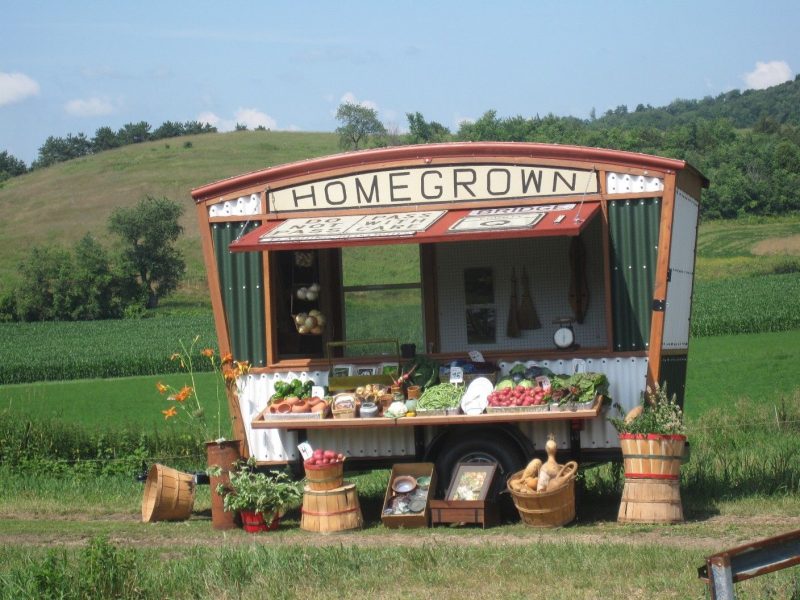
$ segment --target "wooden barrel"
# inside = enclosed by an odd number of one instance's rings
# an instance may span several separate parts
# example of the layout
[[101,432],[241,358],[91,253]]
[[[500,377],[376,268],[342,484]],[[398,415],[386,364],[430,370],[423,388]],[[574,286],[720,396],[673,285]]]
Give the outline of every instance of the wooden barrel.
[[307,486],[314,491],[323,491],[330,490],[342,487],[343,483],[343,462],[341,461],[334,464],[315,466],[305,465],[305,470]]
[[348,484],[337,488],[321,491],[313,490],[307,485],[305,489],[300,527],[304,530],[319,533],[330,533],[361,528],[363,521],[355,484]]
[[146,482],[142,504],[142,522],[182,520],[188,519],[191,514],[193,507],[195,495],[195,484],[193,475],[170,468],[160,464],[154,464],[149,470]]
[[575,501],[575,475],[571,476],[564,485],[555,490],[549,492],[529,493],[521,493],[511,489],[510,482],[521,477],[523,471],[519,471],[509,478],[508,490],[511,494],[515,505],[520,515],[521,520],[528,526],[540,528],[549,528],[560,527],[574,520],[576,514]]
[[675,480],[679,479],[681,461],[683,456],[686,437],[681,435],[635,434],[620,434],[620,443],[624,461],[625,476],[629,479],[637,478]]
[[240,450],[241,444],[238,440],[225,440],[206,443],[207,463],[209,467],[219,466],[221,470],[219,475],[210,476],[212,528],[216,530],[223,530],[232,529],[237,527],[235,512],[225,512],[224,507],[224,498],[216,490],[218,485],[228,486],[230,482],[229,474],[241,456]]
[[625,523],[675,523],[684,522],[680,492],[679,481],[675,479],[626,479],[623,490],[622,499],[618,515],[618,521]]

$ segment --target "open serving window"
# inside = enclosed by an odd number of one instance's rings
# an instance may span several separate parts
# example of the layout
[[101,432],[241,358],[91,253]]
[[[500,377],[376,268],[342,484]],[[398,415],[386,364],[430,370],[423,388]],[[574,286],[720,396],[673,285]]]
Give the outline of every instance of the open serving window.
[[276,360],[324,358],[326,341],[387,337],[414,344],[420,351],[463,355],[471,349],[488,353],[551,350],[556,322],[568,321],[576,332],[575,347],[605,348],[608,342],[605,303],[605,288],[599,201],[582,201],[484,209],[432,210],[336,216],[298,217],[271,220],[229,244],[232,252],[262,251],[268,255],[273,313],[272,342]]

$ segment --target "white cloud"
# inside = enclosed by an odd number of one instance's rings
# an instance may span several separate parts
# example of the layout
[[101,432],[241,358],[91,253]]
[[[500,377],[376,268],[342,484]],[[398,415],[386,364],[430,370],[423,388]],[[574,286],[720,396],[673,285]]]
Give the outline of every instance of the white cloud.
[[200,113],[197,117],[196,120],[201,123],[205,123],[211,126],[217,126],[220,122],[220,118],[215,113],[208,111]]
[[77,99],[67,102],[64,107],[66,112],[70,115],[80,117],[91,117],[111,114],[114,110],[113,105],[108,100],[96,97],[86,99]]
[[226,119],[219,116],[212,112],[208,111],[199,114],[196,120],[202,123],[206,123],[217,128],[221,132],[234,130],[237,124],[245,125],[250,129],[254,129],[260,126],[270,129],[276,129],[277,125],[275,119],[263,112],[253,108],[239,108],[234,114],[233,119]]
[[353,92],[348,91],[340,98],[340,103],[344,104],[346,103],[358,105],[378,111],[378,105],[374,101],[368,100],[359,101]]
[[784,61],[778,61],[762,62],[758,61],[754,70],[743,75],[743,79],[749,89],[763,89],[786,82],[792,78],[792,71],[788,64]]
[[40,88],[39,84],[27,75],[20,73],[8,73],[0,72],[0,107],[9,104],[21,101],[28,97],[38,95]]
[[250,129],[254,129],[257,127],[262,126],[268,129],[275,129],[277,124],[275,120],[265,113],[253,108],[239,108],[235,114],[235,120],[234,127],[236,123],[246,125]]

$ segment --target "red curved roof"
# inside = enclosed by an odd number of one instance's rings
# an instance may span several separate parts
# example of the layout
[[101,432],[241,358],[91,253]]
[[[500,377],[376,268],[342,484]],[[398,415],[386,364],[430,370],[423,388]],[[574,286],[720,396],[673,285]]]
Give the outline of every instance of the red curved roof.
[[400,146],[344,153],[275,166],[225,179],[193,189],[191,195],[197,201],[228,194],[250,186],[277,182],[281,180],[306,175],[310,177],[321,177],[325,172],[351,167],[362,167],[366,170],[379,163],[433,159],[518,158],[534,158],[603,163],[645,169],[672,170],[676,171],[688,168],[696,172],[707,186],[707,180],[685,161],[633,152],[578,146],[535,143],[509,142],[459,142],[449,143]]

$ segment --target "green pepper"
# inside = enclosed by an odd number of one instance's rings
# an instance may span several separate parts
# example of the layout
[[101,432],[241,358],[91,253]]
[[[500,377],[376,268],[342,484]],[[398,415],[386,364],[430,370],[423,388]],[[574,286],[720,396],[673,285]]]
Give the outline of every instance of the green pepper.
[[275,395],[272,397],[280,399],[284,398],[287,394],[289,386],[285,382],[281,381],[277,381],[274,385]]

